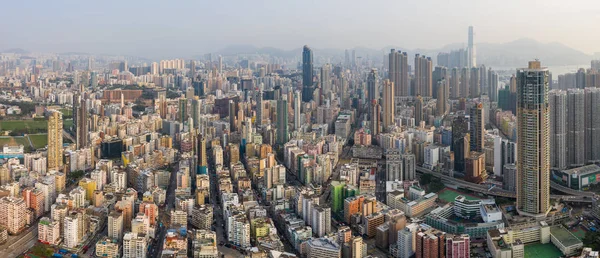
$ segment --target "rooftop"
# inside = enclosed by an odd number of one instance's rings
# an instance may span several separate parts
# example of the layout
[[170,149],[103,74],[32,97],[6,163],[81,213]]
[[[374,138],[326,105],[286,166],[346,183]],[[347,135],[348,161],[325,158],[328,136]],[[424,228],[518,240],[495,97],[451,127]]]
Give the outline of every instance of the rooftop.
[[565,246],[567,247],[583,243],[575,236],[561,225],[556,225],[558,226],[552,226],[550,229],[550,233],[559,241]]
[[524,250],[524,257],[527,258],[536,258],[540,257],[549,258],[555,258],[560,257],[563,255],[561,251],[556,247],[552,244],[550,243],[546,244],[537,243],[533,244],[525,245]]

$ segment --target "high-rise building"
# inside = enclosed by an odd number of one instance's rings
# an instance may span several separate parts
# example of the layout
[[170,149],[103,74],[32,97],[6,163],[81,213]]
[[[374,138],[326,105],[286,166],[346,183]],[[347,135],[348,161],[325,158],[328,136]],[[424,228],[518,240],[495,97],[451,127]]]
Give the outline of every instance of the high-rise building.
[[470,136],[468,132],[468,121],[466,117],[462,116],[458,116],[453,119],[452,125],[452,143],[451,148],[454,153],[455,161],[455,170],[462,172],[465,170],[465,159],[469,156],[470,150],[470,143],[469,145]]
[[409,73],[407,52],[396,51],[395,49],[391,49],[389,56],[389,69],[388,78],[393,84],[396,88],[394,88],[395,96],[410,96],[409,83],[409,78],[408,71]]
[[331,92],[332,91],[331,84],[331,80],[330,76],[331,70],[331,64],[326,64],[321,67],[321,74],[320,79],[321,89],[323,90],[323,94],[325,94],[325,95]]
[[448,83],[449,80],[443,79],[438,81],[437,82],[437,87],[436,114],[439,116],[445,115],[447,107],[448,95],[449,90]]
[[277,102],[277,143],[282,145],[286,143],[287,143],[289,135],[288,130],[288,111],[287,96],[281,96],[281,97]]
[[123,238],[123,258],[127,258],[146,257],[146,254],[148,247],[147,245],[148,243],[147,237],[143,234],[133,233],[130,232],[125,234]]
[[112,211],[108,216],[108,236],[113,239],[118,239],[119,241],[122,239],[123,235],[123,214],[120,212],[116,211]]
[[76,113],[74,114],[77,118],[76,119],[76,145],[77,149],[81,149],[87,146],[88,131],[89,133],[88,126],[88,112],[86,102],[85,100],[78,96],[74,104],[76,107]]
[[454,67],[453,69],[452,67],[451,74],[449,83],[450,91],[450,98],[455,99],[461,98],[460,97],[460,81],[461,81],[460,77],[461,73],[459,72],[462,71],[458,68]]
[[484,140],[485,135],[484,118],[484,109],[482,103],[478,103],[470,109],[470,150],[472,151],[483,152],[484,145],[485,139]]
[[585,135],[586,151],[585,149],[587,163],[600,163],[600,88],[586,88],[585,91]]
[[438,87],[438,82],[442,80],[446,80],[446,82],[449,82],[449,73],[448,68],[441,66],[436,66],[433,71],[432,74],[432,97],[437,99],[438,97],[437,92],[438,90],[437,85]]
[[306,258],[341,258],[341,249],[337,242],[332,241],[326,238],[314,238],[306,241]]
[[469,87],[470,81],[470,69],[465,67],[461,69],[461,70],[459,90],[459,97],[464,98],[466,98],[470,96],[470,85]]
[[373,100],[378,100],[379,98],[378,78],[377,73],[377,69],[373,68],[369,73],[367,79],[367,84],[368,98],[369,102],[367,102],[372,104]]
[[372,100],[371,105],[371,133],[374,139],[381,132],[380,125],[380,121],[381,107],[378,102],[378,100]]
[[423,100],[422,96],[418,95],[417,96],[415,100],[415,105],[414,112],[415,124],[418,128],[421,124],[421,121],[423,121]]
[[414,68],[415,80],[415,88],[414,86],[415,91],[414,95],[419,95],[427,97],[432,97],[432,62],[430,57],[427,57],[416,54],[415,57],[415,64]]
[[480,97],[480,73],[479,68],[475,67],[471,67],[473,68],[470,68],[470,72],[469,93],[469,97],[473,98],[477,98]]
[[301,126],[302,126],[301,117],[301,113],[302,95],[301,91],[295,91],[294,94],[294,130],[296,131],[300,130]]
[[517,133],[518,137],[517,150],[517,203],[517,209],[520,214],[529,216],[544,217],[550,208],[550,171],[549,111],[548,94],[548,69],[542,67],[538,60],[529,62],[528,68],[517,69]]
[[312,209],[313,214],[312,215],[312,221],[311,226],[313,227],[313,231],[318,237],[323,237],[331,232],[331,208],[324,206],[317,206]]
[[262,89],[259,90],[255,92],[257,93],[256,100],[256,116],[255,123],[257,128],[261,128],[259,127],[262,126],[263,112],[263,93]]
[[474,42],[474,33],[473,26],[469,26],[468,31],[468,68],[477,66],[476,59],[476,50]]
[[498,74],[490,68],[489,68],[487,77],[488,81],[487,85],[488,87],[488,95],[490,99],[490,101],[494,102],[498,101]]
[[435,258],[444,257],[445,249],[445,233],[437,230],[430,229],[425,231],[419,232],[416,234],[415,241],[415,258]]
[[190,62],[189,67],[190,65],[189,78],[190,76],[192,83],[195,79],[196,69],[196,65],[194,60],[190,60]]
[[0,200],[0,226],[3,226],[7,230],[9,234],[13,235],[18,233],[25,228],[26,222],[26,204],[23,198],[9,197],[2,197]]
[[398,242],[397,240],[398,256],[396,257],[403,258],[410,258],[414,253],[414,249],[413,247],[415,244],[414,236],[416,236],[416,232],[411,232],[411,229],[408,227],[407,227],[399,231],[398,232]]
[[63,126],[62,113],[53,109],[50,113],[48,121],[48,145],[47,158],[48,164],[47,169],[49,170],[53,169],[58,170],[62,167],[63,163]]
[[77,246],[80,242],[82,240],[83,230],[80,224],[82,218],[75,212],[72,213],[65,216],[63,225],[64,227],[64,235],[63,244],[69,248],[73,248]]
[[229,128],[231,132],[235,132],[236,130],[236,121],[235,117],[236,109],[236,104],[233,100],[229,100],[228,116],[229,118]]
[[387,131],[389,126],[394,124],[394,114],[395,110],[394,97],[394,83],[389,80],[385,80],[383,83],[383,127],[384,131]]
[[302,92],[303,102],[309,102],[312,100],[314,88],[313,77],[313,54],[311,49],[306,45],[303,47],[302,60],[302,68],[303,76],[302,87],[303,85]]
[[567,139],[566,143],[567,155],[567,163],[568,167],[577,167],[584,166],[586,158],[585,151],[585,107],[585,97],[583,89],[567,89],[567,112],[566,116],[567,124]]
[[45,244],[56,245],[60,244],[60,223],[51,219],[46,217],[42,217],[38,223],[38,241],[39,241]]
[[460,235],[451,235],[446,238],[446,257],[451,258],[470,258],[470,236],[467,234]]

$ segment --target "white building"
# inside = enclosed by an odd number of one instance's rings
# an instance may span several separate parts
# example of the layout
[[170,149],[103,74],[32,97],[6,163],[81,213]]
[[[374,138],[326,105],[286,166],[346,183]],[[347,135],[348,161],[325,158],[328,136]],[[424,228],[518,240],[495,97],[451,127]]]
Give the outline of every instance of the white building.
[[60,224],[58,221],[54,221],[46,217],[42,217],[38,224],[38,241],[48,244],[53,245],[57,245],[61,242],[60,229]]
[[129,258],[146,257],[148,240],[145,235],[141,234],[131,233],[126,233],[123,238],[123,258]]

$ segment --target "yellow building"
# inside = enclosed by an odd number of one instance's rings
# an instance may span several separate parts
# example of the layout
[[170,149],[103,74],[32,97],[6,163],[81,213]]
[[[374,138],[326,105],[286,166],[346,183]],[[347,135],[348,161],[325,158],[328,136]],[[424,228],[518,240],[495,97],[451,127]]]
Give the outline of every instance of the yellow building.
[[52,110],[49,116],[48,121],[48,140],[47,163],[47,168],[48,170],[61,168],[63,165],[63,138],[62,134],[63,130],[63,124],[62,113],[56,110]]
[[267,220],[263,218],[260,218],[252,220],[251,225],[251,236],[254,238],[258,238],[267,236],[269,233],[269,224]]
[[94,191],[96,190],[96,182],[94,181],[89,178],[84,178],[79,181],[79,186],[83,188],[85,190],[86,196],[85,194],[86,200],[92,200],[94,195]]

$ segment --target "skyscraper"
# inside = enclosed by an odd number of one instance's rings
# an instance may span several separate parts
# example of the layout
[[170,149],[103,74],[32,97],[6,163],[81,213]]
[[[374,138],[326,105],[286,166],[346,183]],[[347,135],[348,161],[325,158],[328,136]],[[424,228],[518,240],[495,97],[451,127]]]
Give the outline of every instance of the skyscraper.
[[441,80],[437,81],[437,96],[436,109],[436,113],[439,117],[440,116],[444,115],[446,112],[448,97],[448,80],[444,79]]
[[451,149],[454,153],[455,161],[455,171],[463,172],[465,169],[465,159],[469,156],[470,150],[468,127],[468,119],[464,116],[460,115],[460,116],[455,117],[452,123],[452,142]]
[[406,52],[396,51],[392,48],[389,57],[389,68],[388,79],[394,84],[396,88],[394,90],[396,96],[409,96],[410,94],[409,88],[408,63],[408,58]]
[[282,145],[288,142],[288,110],[287,97],[288,96],[284,95],[277,101],[277,143]]
[[450,84],[449,82],[450,90],[450,96],[452,99],[456,99],[460,98],[460,80],[461,82],[460,76],[461,74],[459,69],[455,67],[451,69]]
[[313,54],[311,49],[306,45],[303,47],[302,60],[302,72],[303,70],[302,92],[303,102],[309,102],[312,100],[314,88],[313,83]]
[[376,136],[381,132],[380,125],[380,119],[381,107],[378,102],[378,100],[374,99],[371,103],[371,112],[372,110],[371,117],[371,133],[373,137],[373,139],[376,139]]
[[323,93],[323,94],[327,94],[332,91],[331,86],[331,81],[330,76],[331,70],[331,66],[330,64],[326,64],[321,67],[321,77],[320,75],[321,86]]
[[294,130],[297,131],[300,129],[301,125],[301,96],[302,98],[301,93],[300,91],[295,91],[294,94]]
[[74,96],[75,100],[74,104],[75,110],[74,117],[76,128],[76,148],[79,149],[83,148],[87,146],[87,139],[89,130],[88,129],[88,112],[86,102],[82,97],[78,95]]
[[448,81],[449,83],[449,72],[447,68],[442,66],[436,66],[433,71],[432,74],[432,96],[433,98],[437,98],[437,83],[441,80],[445,79],[447,83]]
[[195,79],[196,69],[196,66],[194,60],[190,60],[190,72],[189,76],[190,76],[192,83]]
[[387,131],[389,126],[394,124],[394,112],[395,108],[394,99],[394,83],[389,80],[385,80],[383,83],[383,125],[384,131]]
[[468,66],[469,68],[474,67],[477,65],[476,62],[476,51],[474,41],[474,33],[473,26],[469,26],[468,31]]
[[585,131],[586,155],[586,159],[588,163],[600,163],[600,88],[585,88]]
[[368,98],[370,104],[374,100],[378,100],[379,98],[378,80],[377,73],[377,69],[373,68],[368,75],[367,80],[367,84]]
[[263,109],[263,93],[262,89],[257,91],[256,103],[257,109],[256,113],[256,117],[255,121],[256,127],[260,127],[262,125]]
[[470,68],[470,72],[469,93],[469,97],[473,98],[477,98],[480,97],[480,75],[479,68],[475,67],[471,67],[473,68]]
[[415,105],[414,112],[415,124],[418,128],[420,126],[421,122],[422,120],[423,122],[423,98],[419,95],[418,94],[415,100]]
[[235,132],[236,130],[235,116],[236,110],[236,106],[237,106],[233,100],[230,100],[229,103],[228,113],[229,119],[230,132]]
[[432,97],[432,65],[431,58],[423,56],[416,54],[415,57],[415,64],[414,68],[415,74],[415,91],[414,95],[419,95],[427,97]]
[[567,94],[567,142],[567,165],[570,167],[579,167],[585,165],[585,110],[585,98],[583,89],[568,89]]
[[48,120],[48,148],[47,155],[48,167],[47,165],[48,170],[54,169],[58,170],[63,164],[63,134],[62,136],[63,126],[62,113],[53,109],[50,113]]
[[485,130],[484,123],[484,111],[482,103],[478,103],[470,109],[470,118],[471,122],[470,129],[470,151],[483,152],[484,142],[484,135],[485,137],[484,130]]
[[567,131],[566,127],[567,95],[565,91],[553,90],[548,92],[549,98],[549,105],[550,109],[549,120],[550,127],[549,131],[550,135],[550,149],[552,150],[550,153],[550,167],[560,170],[567,168]]
[[517,211],[521,214],[529,216],[542,217],[546,215],[550,208],[549,198],[550,194],[550,175],[549,171],[550,165],[549,117],[548,88],[548,69],[542,67],[538,60],[529,62],[528,68],[517,69],[516,83],[517,93],[517,133],[518,137],[517,150],[517,189],[516,193],[517,199]]
[[490,97],[490,101],[494,102],[498,101],[498,74],[490,68],[488,71],[487,80],[488,78],[488,85],[487,83],[488,89],[488,96]]
[[470,80],[470,69],[465,67],[461,69],[460,83],[459,88],[459,96],[462,98],[466,98],[470,96],[469,92],[470,88],[469,86]]

